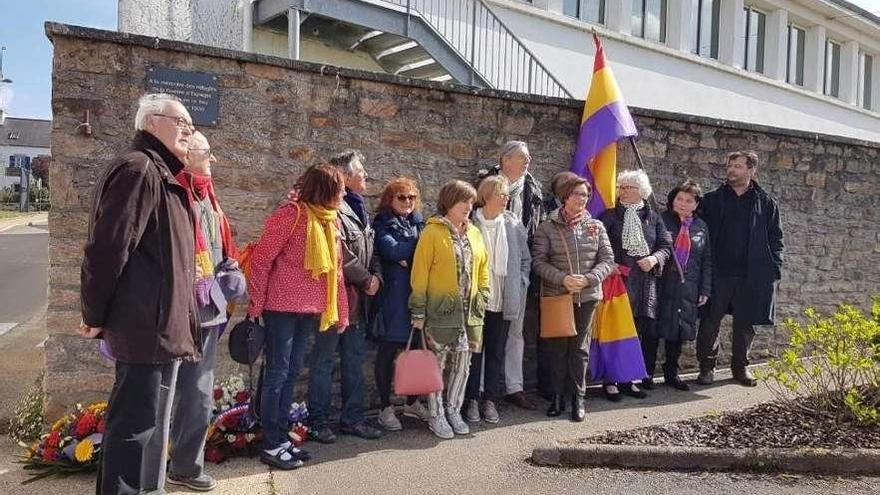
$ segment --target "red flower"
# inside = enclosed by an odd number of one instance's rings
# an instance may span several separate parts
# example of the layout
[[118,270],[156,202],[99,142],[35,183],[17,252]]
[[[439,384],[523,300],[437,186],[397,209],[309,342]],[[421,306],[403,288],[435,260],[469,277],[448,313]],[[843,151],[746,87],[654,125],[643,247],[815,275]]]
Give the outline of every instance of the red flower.
[[96,427],[96,431],[103,434],[105,432],[106,424],[106,419],[102,418],[98,423]]
[[74,429],[74,434],[76,438],[81,439],[95,432],[98,422],[97,417],[91,413],[86,413],[79,420]]
[[54,461],[59,457],[59,452],[57,448],[45,448],[42,454],[43,461],[50,462]]
[[210,462],[217,463],[223,462],[227,458],[219,449],[215,448],[208,448],[205,452],[204,459]]
[[46,446],[50,448],[55,449],[59,446],[61,439],[60,433],[56,430],[57,431],[52,431],[46,439]]
[[223,396],[223,390],[220,388],[215,388],[213,392],[213,397],[215,401],[221,399]]
[[248,391],[239,391],[239,392],[235,394],[234,398],[237,404],[238,403],[243,403],[247,401],[250,397],[250,395]]
[[236,436],[235,440],[232,444],[235,449],[240,450],[245,449],[248,443],[245,434],[239,432]]

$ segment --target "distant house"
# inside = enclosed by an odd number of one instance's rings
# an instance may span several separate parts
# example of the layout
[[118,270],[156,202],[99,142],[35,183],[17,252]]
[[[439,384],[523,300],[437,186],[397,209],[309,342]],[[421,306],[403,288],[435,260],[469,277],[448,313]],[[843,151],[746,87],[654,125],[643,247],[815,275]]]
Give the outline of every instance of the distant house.
[[4,113],[0,111],[0,165],[0,188],[19,184],[19,175],[8,168],[17,168],[25,164],[29,165],[32,160],[41,155],[50,155],[50,138],[51,120],[6,117]]

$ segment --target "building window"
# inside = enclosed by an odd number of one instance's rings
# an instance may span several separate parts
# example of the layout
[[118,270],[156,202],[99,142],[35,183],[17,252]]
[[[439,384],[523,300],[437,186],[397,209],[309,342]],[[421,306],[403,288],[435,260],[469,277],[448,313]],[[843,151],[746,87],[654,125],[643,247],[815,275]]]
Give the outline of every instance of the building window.
[[632,35],[652,41],[661,43],[665,43],[666,39],[666,28],[667,6],[666,0],[632,0]]
[[743,11],[745,20],[744,25],[744,53],[743,68],[749,71],[753,72],[764,73],[764,56],[766,24],[766,15],[750,7],[746,6]]
[[825,69],[824,94],[835,97],[839,97],[840,66],[841,54],[841,45],[831,40],[826,41],[825,58]]
[[691,51],[700,56],[717,59],[718,57],[720,8],[721,0],[691,0],[692,18],[696,21],[692,23],[693,29],[691,37],[692,42]]
[[858,104],[863,108],[868,110],[872,109],[873,60],[873,56],[861,51],[859,58],[859,79]]
[[800,86],[804,86],[805,39],[806,31],[793,25],[789,25],[788,30],[787,61],[787,73],[786,82]]
[[563,0],[563,14],[593,23],[603,24],[604,20],[605,0]]

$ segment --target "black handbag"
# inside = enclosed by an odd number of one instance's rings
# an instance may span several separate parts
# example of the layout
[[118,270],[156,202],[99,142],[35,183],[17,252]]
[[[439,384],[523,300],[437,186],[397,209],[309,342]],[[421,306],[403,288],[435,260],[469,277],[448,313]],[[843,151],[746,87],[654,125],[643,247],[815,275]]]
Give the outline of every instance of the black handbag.
[[257,320],[245,319],[234,326],[230,334],[228,343],[230,355],[235,362],[243,364],[252,365],[258,360],[263,351],[265,338],[265,329]]

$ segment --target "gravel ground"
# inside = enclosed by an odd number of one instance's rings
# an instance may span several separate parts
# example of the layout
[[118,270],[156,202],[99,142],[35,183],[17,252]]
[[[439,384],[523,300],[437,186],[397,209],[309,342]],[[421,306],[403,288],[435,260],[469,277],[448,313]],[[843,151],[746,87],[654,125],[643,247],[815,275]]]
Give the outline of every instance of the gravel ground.
[[880,448],[880,425],[868,427],[852,423],[838,424],[829,419],[813,417],[803,412],[779,403],[766,403],[744,410],[624,431],[610,432],[580,440],[585,443],[597,443],[635,445],[725,447],[730,448],[764,447],[771,448],[800,447],[831,448]]

